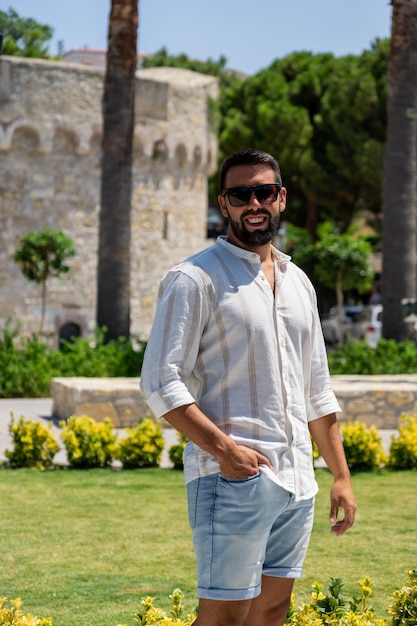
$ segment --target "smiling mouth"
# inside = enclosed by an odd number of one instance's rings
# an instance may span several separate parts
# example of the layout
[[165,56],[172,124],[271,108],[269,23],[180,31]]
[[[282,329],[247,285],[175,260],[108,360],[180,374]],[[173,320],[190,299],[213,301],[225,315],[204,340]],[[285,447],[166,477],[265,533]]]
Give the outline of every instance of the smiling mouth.
[[252,216],[254,215],[246,217],[245,222],[250,226],[259,226],[264,224],[267,223],[268,219],[265,215]]

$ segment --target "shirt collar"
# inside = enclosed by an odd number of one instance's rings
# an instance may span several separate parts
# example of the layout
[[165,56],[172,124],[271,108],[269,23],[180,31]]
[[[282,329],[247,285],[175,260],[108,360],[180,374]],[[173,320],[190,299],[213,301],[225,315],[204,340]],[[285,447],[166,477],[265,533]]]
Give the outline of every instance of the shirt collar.
[[[260,260],[259,256],[256,252],[249,251],[232,244],[226,240],[226,236],[219,236],[216,240],[216,245],[218,245],[230,252],[236,256],[253,263],[255,259],[259,264]],[[285,265],[291,260],[290,256],[280,251],[272,245],[271,247],[272,255],[275,261],[276,261],[280,264],[284,264]]]

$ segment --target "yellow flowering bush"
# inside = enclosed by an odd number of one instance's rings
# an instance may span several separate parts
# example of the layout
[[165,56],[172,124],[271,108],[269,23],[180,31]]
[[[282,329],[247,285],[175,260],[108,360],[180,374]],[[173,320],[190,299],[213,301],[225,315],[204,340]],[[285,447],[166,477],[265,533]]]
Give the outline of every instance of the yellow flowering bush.
[[117,448],[116,441],[117,437],[113,432],[113,426],[111,421],[108,417],[102,422],[97,422],[92,418],[86,415],[74,415],[69,418],[67,422],[63,421],[59,422],[62,428],[61,438],[66,448],[68,461],[71,467],[84,469],[89,468],[110,466],[115,456]]
[[351,470],[370,470],[377,469],[387,464],[388,458],[384,450],[383,443],[377,428],[373,425],[368,429],[365,424],[358,421],[343,423],[340,425],[347,462]]
[[180,589],[175,589],[170,596],[172,604],[169,616],[163,611],[153,606],[153,598],[148,596],[141,601],[141,608],[138,613],[134,616],[134,621],[137,626],[190,626],[195,620],[197,616],[195,613],[191,613],[183,618],[184,606],[182,603],[184,596]]
[[138,424],[133,428],[126,428],[126,436],[119,441],[116,457],[121,461],[125,469],[131,469],[141,467],[154,467],[158,465],[161,459],[165,442],[163,436],[163,429],[160,421],[154,421],[150,416],[138,421]]
[[183,456],[184,450],[188,441],[186,437],[180,433],[178,433],[178,443],[173,445],[169,449],[169,457],[175,469],[183,470],[184,467],[183,462]]
[[22,601],[20,598],[12,599],[9,602],[6,597],[0,597],[0,622],[1,626],[53,626],[52,620],[49,618],[38,618],[28,613],[26,616],[21,609]]
[[412,416],[404,414],[401,417],[398,436],[391,435],[391,441],[389,459],[389,466],[395,469],[417,469],[417,415]]
[[[322,584],[314,582],[311,597],[311,602],[297,609],[294,603],[294,595],[292,597],[287,619],[286,626],[388,626],[388,622],[375,618],[373,610],[367,603],[372,593],[372,581],[366,577],[358,582],[360,591],[359,596],[347,601],[342,595],[343,584],[341,578],[331,579],[327,594],[322,591]],[[135,626],[191,626],[196,618],[196,614],[192,613],[184,618],[182,601],[184,596],[180,590],[176,589],[170,597],[172,601],[172,607],[168,615],[153,605],[153,598],[147,597],[142,600],[140,610],[134,617]]]
[[388,612],[392,617],[392,626],[409,626],[417,624],[417,570],[411,570],[407,572],[409,579],[409,584],[394,592],[393,596],[394,602],[388,607]]
[[368,606],[368,601],[372,593],[372,582],[368,576],[358,582],[359,588],[359,596],[347,600],[342,596],[343,584],[340,578],[332,578],[328,588],[329,594],[323,593],[321,584],[317,582],[313,583],[313,587],[310,604],[304,605],[297,610],[292,599],[291,605],[286,624],[290,626],[389,626],[385,620],[376,619],[372,607]]
[[[327,593],[323,592],[320,582],[313,583],[310,603],[297,608],[292,597],[285,626],[417,626],[417,570],[408,570],[409,584],[393,593],[393,602],[388,609],[391,620],[376,619],[373,609],[369,604],[373,584],[370,578],[366,577],[359,581],[359,595],[347,600],[342,596],[343,584],[340,578],[331,578]],[[140,610],[133,616],[135,626],[192,626],[198,615],[193,612],[184,616],[184,595],[180,589],[175,589],[169,597],[171,601],[171,608],[168,613],[154,606],[152,597],[142,598]],[[20,599],[10,600],[8,607],[6,597],[0,597],[0,626],[54,626],[50,618],[37,618],[29,614],[24,615],[20,608],[22,603]],[[125,623],[117,626],[127,626]]]
[[11,421],[9,425],[9,431],[14,446],[12,450],[5,450],[5,455],[8,460],[11,467],[36,467],[40,469],[45,469],[53,465],[53,459],[55,455],[59,450],[59,446],[55,437],[50,428],[45,426],[41,423],[33,420],[26,420],[21,416],[17,422],[14,421],[13,413],[11,413]]
[[312,453],[313,461],[314,461],[320,458],[320,453],[317,445],[311,436],[310,437],[310,438],[312,446]]

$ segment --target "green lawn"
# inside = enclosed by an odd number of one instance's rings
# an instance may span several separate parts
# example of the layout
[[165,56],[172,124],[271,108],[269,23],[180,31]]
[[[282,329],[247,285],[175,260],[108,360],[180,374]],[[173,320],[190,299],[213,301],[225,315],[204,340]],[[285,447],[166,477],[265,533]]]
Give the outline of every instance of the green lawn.
[[[23,598],[23,609],[39,616],[52,616],[55,626],[114,626],[124,623],[133,626],[132,615],[138,608],[142,597],[149,594],[155,597],[155,605],[169,608],[168,594],[177,586],[186,594],[186,608],[191,611],[196,605],[194,559],[187,520],[185,494],[182,472],[161,469],[128,471],[95,470],[85,471],[64,470],[44,472],[33,470],[10,470],[2,468],[0,472],[0,596]],[[345,537],[338,538],[330,534],[328,520],[328,499],[331,477],[326,470],[316,470],[321,491],[317,499],[315,524],[303,578],[295,585],[296,605],[309,600],[312,581],[318,580],[326,586],[330,577],[343,577],[347,593],[358,593],[357,581],[367,575],[374,581],[373,604],[380,618],[384,616],[392,592],[407,582],[406,570],[417,567],[417,528],[416,524],[417,472],[404,472],[354,475],[353,480],[359,506],[356,525]]]

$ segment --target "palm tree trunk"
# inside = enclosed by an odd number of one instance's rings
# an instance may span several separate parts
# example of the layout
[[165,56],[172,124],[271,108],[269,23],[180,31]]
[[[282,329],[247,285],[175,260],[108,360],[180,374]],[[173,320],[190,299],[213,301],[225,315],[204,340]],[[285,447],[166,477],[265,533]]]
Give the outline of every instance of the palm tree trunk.
[[400,341],[406,339],[406,328],[404,323],[401,300],[405,298],[416,298],[417,261],[416,212],[417,175],[416,166],[417,119],[415,115],[417,104],[417,0],[392,0],[393,9],[391,35],[391,47],[388,68],[388,114],[387,137],[384,165],[383,198],[383,269],[382,274],[383,336]]
[[107,327],[106,340],[114,339],[121,336],[129,337],[130,327],[130,256],[131,222],[132,154],[134,123],[135,76],[137,60],[138,0],[112,0],[109,25],[107,61],[105,78],[103,104],[103,124],[101,198],[101,207],[99,221],[99,239],[97,285],[97,325]]

